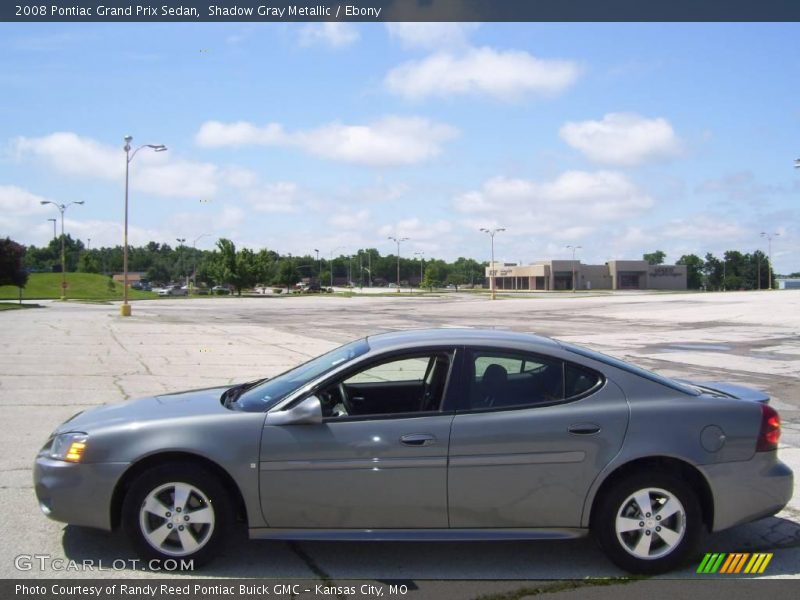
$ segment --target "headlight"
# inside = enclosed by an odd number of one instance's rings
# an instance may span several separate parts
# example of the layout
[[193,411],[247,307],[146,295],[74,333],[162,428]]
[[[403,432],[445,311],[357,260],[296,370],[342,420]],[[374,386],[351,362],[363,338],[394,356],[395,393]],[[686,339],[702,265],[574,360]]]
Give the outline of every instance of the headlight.
[[58,435],[54,438],[49,453],[49,457],[53,459],[62,460],[70,462],[80,462],[87,446],[88,435],[81,432],[71,432]]

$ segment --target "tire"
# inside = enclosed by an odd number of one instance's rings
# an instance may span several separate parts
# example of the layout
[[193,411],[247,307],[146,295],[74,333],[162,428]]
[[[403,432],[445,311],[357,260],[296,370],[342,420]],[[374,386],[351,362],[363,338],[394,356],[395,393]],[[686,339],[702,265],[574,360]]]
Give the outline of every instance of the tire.
[[592,531],[599,545],[615,565],[629,572],[637,574],[655,574],[667,572],[681,566],[692,554],[704,529],[701,510],[696,494],[683,480],[668,472],[655,471],[634,474],[618,482],[599,499],[592,521]]
[[[233,520],[229,496],[216,476],[203,467],[189,463],[171,463],[145,471],[133,481],[124,499],[122,510],[122,526],[138,555],[148,561],[155,559],[163,561],[168,559],[192,561],[195,568],[210,561],[219,551]],[[177,506],[175,501],[176,493],[178,497]]]

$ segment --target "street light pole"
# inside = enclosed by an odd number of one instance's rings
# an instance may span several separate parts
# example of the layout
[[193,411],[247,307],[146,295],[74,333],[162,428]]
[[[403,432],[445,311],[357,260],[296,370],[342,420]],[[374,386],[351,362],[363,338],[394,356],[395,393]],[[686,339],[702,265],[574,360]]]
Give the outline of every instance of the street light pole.
[[574,294],[576,290],[576,279],[575,258],[576,250],[582,248],[582,246],[576,246],[568,245],[565,247],[572,250],[572,285],[573,289],[572,290]]
[[423,284],[422,286],[423,276],[424,260],[423,255],[424,257],[424,253],[423,251],[419,251],[414,253],[415,256],[420,256],[420,289],[422,292]]
[[162,152],[167,150],[166,146],[162,144],[155,145],[151,144],[141,145],[132,152],[130,142],[134,139],[129,135],[124,137],[125,145],[123,148],[126,154],[125,185],[124,220],[123,272],[123,304],[120,310],[121,316],[131,316],[131,308],[128,302],[128,211],[129,189],[129,165],[139,150],[146,147],[152,149],[156,152]]
[[316,254],[316,259],[318,270],[318,283],[321,287],[321,265],[319,257],[319,249],[313,249]]
[[[182,277],[182,267],[184,267],[182,259],[182,255],[181,248],[185,245],[186,238],[175,238],[179,245],[177,249],[178,255],[178,274],[179,278]],[[188,275],[187,277],[186,285],[188,286]]]
[[59,204],[52,201],[43,200],[39,203],[43,205],[51,204],[57,207],[60,212],[61,218],[61,257],[62,289],[60,299],[62,300],[66,300],[66,287],[67,289],[66,278],[65,251],[64,217],[65,210],[70,206],[74,204],[83,205],[85,201],[76,201],[65,204]]
[[53,223],[53,229],[54,233],[53,236],[53,240],[56,240],[57,238],[56,226],[57,220],[56,218],[51,218],[47,220],[50,221]]
[[505,228],[495,228],[493,229],[481,228],[480,231],[488,234],[491,239],[491,252],[490,275],[490,279],[491,299],[496,300],[496,291],[495,272],[496,272],[494,264],[494,237],[499,232],[505,231]]
[[397,245],[397,293],[401,292],[400,291],[400,246],[401,242],[411,239],[407,237],[397,237],[389,236],[387,239],[395,241]]
[[769,289],[772,290],[773,289],[772,274],[771,245],[772,238],[781,235],[778,233],[769,234],[765,232],[761,232],[761,237],[768,239],[768,269],[769,285]]

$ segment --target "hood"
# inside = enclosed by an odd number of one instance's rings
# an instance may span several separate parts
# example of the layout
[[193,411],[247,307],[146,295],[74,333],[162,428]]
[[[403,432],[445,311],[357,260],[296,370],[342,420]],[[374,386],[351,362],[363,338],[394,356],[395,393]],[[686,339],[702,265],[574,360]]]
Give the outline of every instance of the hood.
[[129,424],[173,417],[184,417],[231,413],[221,403],[220,398],[223,392],[233,386],[222,386],[142,398],[123,402],[118,404],[104,405],[89,409],[75,415],[58,427],[55,433],[71,431],[86,431],[99,426],[106,427],[124,423]]

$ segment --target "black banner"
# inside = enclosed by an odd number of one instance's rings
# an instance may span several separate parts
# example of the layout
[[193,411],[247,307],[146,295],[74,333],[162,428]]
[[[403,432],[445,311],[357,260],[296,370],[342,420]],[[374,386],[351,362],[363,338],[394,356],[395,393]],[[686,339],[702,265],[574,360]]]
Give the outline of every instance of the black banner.
[[0,20],[27,22],[266,22],[338,21],[461,22],[551,22],[582,21],[673,22],[800,21],[800,0],[601,0],[304,0],[156,0],[152,2],[124,0],[48,0],[40,2],[21,1],[0,3]]

